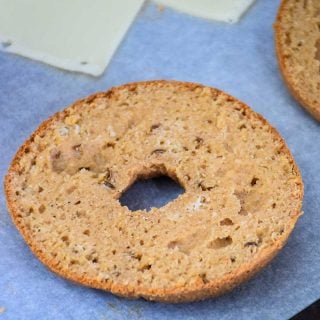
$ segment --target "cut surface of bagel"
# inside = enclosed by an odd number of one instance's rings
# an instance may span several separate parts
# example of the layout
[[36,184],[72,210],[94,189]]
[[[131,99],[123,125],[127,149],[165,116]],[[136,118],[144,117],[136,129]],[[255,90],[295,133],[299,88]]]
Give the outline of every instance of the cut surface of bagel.
[[276,50],[280,68],[284,79],[289,89],[293,95],[302,105],[311,114],[320,122],[320,19],[320,1],[316,0],[283,0],[280,6],[275,24],[275,34]]
[[[222,294],[250,277],[268,263],[284,245],[301,213],[303,186],[299,170],[282,138],[263,118],[241,102],[219,90],[196,84],[171,81],[151,81],[123,85],[81,100],[45,121],[21,147],[14,158],[5,180],[7,204],[14,222],[35,255],[54,272],[67,279],[89,286],[106,290],[121,296],[171,302],[193,301]],[[153,208],[149,211],[131,211],[119,203],[119,198],[135,181],[161,175],[169,176],[183,186],[185,193],[161,208]]]

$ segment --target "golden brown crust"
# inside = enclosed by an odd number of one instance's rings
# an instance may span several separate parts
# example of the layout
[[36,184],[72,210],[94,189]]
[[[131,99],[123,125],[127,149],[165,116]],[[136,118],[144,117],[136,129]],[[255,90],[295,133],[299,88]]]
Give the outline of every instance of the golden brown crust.
[[276,54],[278,61],[279,67],[283,78],[288,88],[296,100],[316,119],[320,122],[320,112],[319,101],[312,101],[312,99],[302,91],[299,85],[295,84],[294,76],[288,67],[286,61],[286,56],[284,52],[283,42],[282,40],[284,36],[283,23],[286,13],[287,6],[293,1],[291,0],[282,0],[280,5],[274,25],[275,37],[275,42]]
[[[179,286],[162,289],[144,288],[117,284],[110,281],[104,282],[71,272],[67,269],[65,269],[52,259],[48,258],[20,222],[18,218],[20,213],[13,196],[15,191],[12,184],[12,177],[19,173],[19,162],[24,153],[25,149],[29,147],[36,135],[41,135],[54,122],[68,113],[68,109],[54,115],[49,119],[41,124],[39,127],[23,145],[19,149],[12,162],[4,183],[8,209],[14,222],[34,254],[47,266],[55,273],[69,280],[88,286],[109,291],[117,295],[132,298],[137,298],[142,297],[146,299],[173,303],[194,301],[216,296],[228,291],[255,274],[262,268],[279,252],[286,242],[297,221],[301,213],[301,205],[303,197],[303,185],[299,171],[285,143],[274,128],[270,126],[270,131],[282,144],[282,150],[288,158],[300,180],[300,191],[299,196],[300,204],[295,213],[291,214],[291,221],[287,229],[276,241],[273,245],[266,248],[255,258],[234,272],[229,273],[217,280],[206,283],[201,282],[188,286]],[[108,92],[95,94],[83,100],[79,100],[73,104],[72,108],[81,108],[83,101],[92,101],[99,97],[110,95],[118,88],[112,88]],[[147,82],[140,82],[123,85],[127,88],[134,88],[139,85],[140,86],[156,85],[161,86],[169,82],[167,81],[149,81]],[[269,125],[267,121],[261,116],[252,111],[248,106],[241,104],[241,107],[252,117],[257,118],[265,124]],[[201,86],[197,84],[169,81],[172,83],[192,89]],[[236,101],[234,98],[221,91],[214,89],[210,89],[224,95],[232,101]]]

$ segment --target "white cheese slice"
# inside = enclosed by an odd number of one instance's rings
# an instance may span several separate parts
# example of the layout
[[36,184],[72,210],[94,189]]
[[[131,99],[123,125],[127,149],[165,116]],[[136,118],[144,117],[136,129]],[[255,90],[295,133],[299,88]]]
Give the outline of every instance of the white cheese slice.
[[156,3],[167,6],[180,11],[187,13],[191,15],[198,16],[206,19],[210,19],[232,23],[238,22],[241,17],[248,8],[252,5],[255,0],[154,0]]
[[66,70],[82,72],[97,76],[102,74],[133,20],[143,4],[145,0],[0,0],[0,49],[4,51],[18,54],[33,59],[41,61]]

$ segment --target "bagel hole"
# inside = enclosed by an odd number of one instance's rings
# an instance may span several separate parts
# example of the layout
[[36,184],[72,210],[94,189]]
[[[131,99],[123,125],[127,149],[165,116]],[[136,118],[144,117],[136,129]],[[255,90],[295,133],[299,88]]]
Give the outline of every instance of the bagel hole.
[[149,211],[153,208],[160,208],[164,206],[177,198],[186,191],[184,189],[179,183],[177,178],[170,176],[163,171],[159,173],[151,170],[149,174],[138,175],[134,182],[121,196],[119,200],[120,204],[127,207],[130,211],[144,210]]

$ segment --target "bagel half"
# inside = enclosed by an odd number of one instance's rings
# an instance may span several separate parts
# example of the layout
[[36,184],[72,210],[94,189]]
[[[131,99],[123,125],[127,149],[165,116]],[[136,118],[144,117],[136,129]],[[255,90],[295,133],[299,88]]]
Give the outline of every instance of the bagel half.
[[[52,271],[65,278],[88,286],[105,290],[121,296],[171,302],[193,301],[222,294],[249,278],[268,263],[285,244],[301,213],[303,185],[299,171],[284,141],[277,132],[266,120],[236,99],[219,90],[197,84],[171,81],[151,81],[124,85],[79,101],[45,121],[20,148],[13,160],[5,180],[7,205],[16,226],[35,255]],[[138,179],[144,179],[159,175],[167,175],[176,180],[186,191],[178,198],[161,208],[153,208],[149,211],[131,211],[119,202],[120,196]]]

